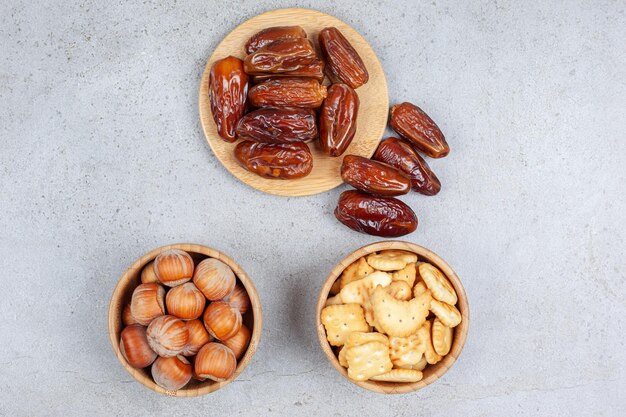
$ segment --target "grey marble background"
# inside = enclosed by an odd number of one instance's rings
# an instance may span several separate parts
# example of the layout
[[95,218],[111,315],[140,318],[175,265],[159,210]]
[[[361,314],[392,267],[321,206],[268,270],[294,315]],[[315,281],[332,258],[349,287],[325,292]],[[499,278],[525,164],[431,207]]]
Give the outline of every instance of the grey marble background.
[[[520,416],[623,415],[626,408],[625,334],[626,162],[626,61],[624,1],[517,2],[283,1],[72,2],[16,0],[0,4],[0,351],[0,416],[90,416],[365,415]],[[238,182],[215,160],[202,134],[197,113],[197,89],[205,61],[222,37],[244,20],[266,10],[297,5],[327,11],[354,26],[369,41],[385,66],[391,102],[409,100],[421,106],[439,123],[453,149],[448,158],[431,162],[444,187],[433,199],[413,194],[404,199],[418,212],[420,228],[405,239],[429,247],[447,260],[462,278],[470,300],[472,320],[466,348],[456,365],[438,383],[412,395],[386,396],[366,392],[344,380],[325,360],[314,331],[314,303],[326,274],[347,252],[378,239],[347,230],[331,214],[342,187],[310,198],[281,198],[263,194]],[[107,338],[107,302],[119,276],[136,258],[155,247],[174,242],[201,242],[229,253],[252,275],[263,301],[265,326],[257,356],[237,381],[215,394],[195,399],[175,399],[157,395],[133,381],[117,362]]]

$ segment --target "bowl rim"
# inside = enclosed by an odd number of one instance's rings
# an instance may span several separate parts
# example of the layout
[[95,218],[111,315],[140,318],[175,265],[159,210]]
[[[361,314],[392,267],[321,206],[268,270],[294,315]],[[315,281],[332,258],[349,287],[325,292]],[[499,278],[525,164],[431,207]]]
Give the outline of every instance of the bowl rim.
[[[469,306],[465,290],[459,278],[449,265],[439,256],[429,249],[416,244],[404,241],[381,241],[366,245],[354,251],[345,257],[331,270],[320,291],[316,309],[316,327],[320,345],[333,367],[347,380],[360,387],[374,392],[386,394],[397,394],[414,392],[431,384],[443,376],[453,365],[461,353],[467,338],[470,320]],[[390,249],[406,250],[415,253],[429,261],[443,272],[453,285],[458,297],[457,307],[462,314],[462,322],[454,329],[454,338],[451,350],[440,362],[434,365],[429,365],[433,369],[429,375],[418,382],[406,383],[396,383],[369,381],[355,381],[349,378],[346,369],[340,365],[338,360],[326,338],[325,328],[321,322],[321,312],[324,307],[331,288],[333,284],[347,266],[361,257],[374,252]]]
[[[250,278],[240,265],[223,253],[210,247],[197,244],[179,243],[164,246],[154,249],[138,258],[124,273],[117,282],[109,303],[108,314],[108,328],[109,338],[115,354],[120,363],[132,377],[146,387],[158,393],[175,397],[192,397],[204,395],[215,391],[227,385],[238,377],[246,368],[257,350],[262,331],[262,308],[258,293]],[[159,386],[148,376],[144,375],[142,370],[133,368],[124,358],[119,348],[119,342],[121,329],[125,326],[121,323],[121,315],[123,310],[122,297],[131,280],[144,266],[156,258],[159,253],[171,249],[179,249],[187,252],[199,254],[218,259],[228,265],[233,271],[246,290],[250,299],[253,318],[253,325],[251,331],[251,338],[245,354],[238,362],[233,376],[224,382],[213,382],[194,388],[182,388],[178,390],[167,390]],[[120,332],[115,330],[120,326]]]

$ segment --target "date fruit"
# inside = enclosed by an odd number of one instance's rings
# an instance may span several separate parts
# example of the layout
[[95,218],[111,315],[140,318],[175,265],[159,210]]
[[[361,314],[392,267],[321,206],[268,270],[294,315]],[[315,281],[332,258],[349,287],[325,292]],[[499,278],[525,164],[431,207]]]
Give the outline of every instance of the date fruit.
[[322,85],[314,79],[310,78],[290,77],[283,78],[274,78],[256,85],[251,88],[248,95],[250,104],[256,107],[284,107],[315,108],[319,107],[327,96],[327,92],[326,87]]
[[319,80],[323,79],[324,62],[319,59],[313,46],[309,40],[305,38],[295,38],[279,40],[266,45],[255,52],[247,56],[244,61],[244,68],[246,73],[253,75],[282,74],[292,76],[305,76],[315,78]]
[[335,157],[342,155],[346,150],[352,141],[356,132],[356,126],[359,104],[359,98],[355,91],[350,87],[344,84],[333,84],[328,90],[328,95],[323,104],[319,115],[320,145],[323,153]]
[[284,143],[301,141],[305,142],[313,140],[318,137],[318,132],[316,122],[316,115],[314,111],[310,109],[285,108],[281,109],[277,108],[262,108],[249,113],[242,117],[239,122],[237,127],[236,134],[238,139],[250,140],[258,142],[271,143]]
[[335,210],[335,217],[346,226],[356,231],[382,237],[399,237],[410,233],[416,230],[418,223],[416,215],[410,207],[396,198],[375,196],[355,190],[342,192]]
[[229,57],[216,61],[211,68],[209,80],[209,93],[210,105],[213,117],[216,124],[218,133],[222,139],[228,142],[232,142],[236,140],[235,135],[235,130],[239,119],[243,116],[245,109],[249,83],[248,76],[244,71],[243,65],[242,61],[234,57],[230,56]]
[[324,28],[320,33],[318,37],[320,47],[326,60],[327,66],[331,76],[355,89],[368,82],[369,75],[364,63],[359,55],[350,43],[338,29],[334,27]]
[[391,110],[391,120],[390,122],[392,129],[418,149],[427,155],[434,158],[442,158],[449,154],[449,147],[442,132],[433,120],[421,109],[417,106],[407,102],[393,106]]
[[275,179],[295,179],[304,177],[310,173],[313,167],[313,157],[307,145],[302,142],[297,142],[285,144],[275,144],[261,143],[249,141],[242,141],[236,147],[234,153],[236,158],[241,165],[248,170],[266,178]]
[[266,45],[279,40],[299,38],[306,38],[307,34],[303,28],[299,26],[281,26],[277,27],[269,27],[258,32],[247,41],[245,45],[245,50],[246,54],[251,54],[255,52]]
[[410,178],[403,172],[385,163],[371,160],[357,155],[345,155],[341,168],[341,175],[344,182],[359,190],[372,194],[382,196],[396,196],[405,194],[409,192],[411,188]]
[[400,170],[409,175],[412,187],[416,192],[430,196],[435,195],[441,190],[441,184],[438,178],[432,171],[424,159],[414,150],[410,144],[401,139],[392,137],[383,140],[380,144],[374,156],[375,160],[383,162],[392,166]]

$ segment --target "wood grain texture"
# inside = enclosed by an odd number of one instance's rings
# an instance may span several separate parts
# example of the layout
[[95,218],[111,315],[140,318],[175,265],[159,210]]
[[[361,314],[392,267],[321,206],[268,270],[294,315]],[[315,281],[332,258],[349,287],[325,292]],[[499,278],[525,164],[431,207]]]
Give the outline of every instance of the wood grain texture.
[[[400,241],[384,241],[365,246],[355,251],[342,260],[331,272],[321,290],[316,308],[316,326],[320,344],[324,352],[335,369],[349,381],[361,387],[378,393],[391,394],[407,393],[421,389],[441,378],[454,363],[460,355],[467,337],[470,321],[468,300],[463,286],[457,275],[445,261],[433,252],[421,246],[412,243]],[[345,268],[358,259],[371,253],[389,249],[396,249],[409,251],[415,253],[419,256],[419,260],[428,262],[439,268],[451,282],[458,296],[457,307],[462,314],[462,322],[454,330],[452,346],[449,353],[437,364],[428,366],[423,372],[424,376],[421,381],[410,383],[398,383],[367,381],[354,381],[348,377],[346,368],[342,367],[326,338],[326,333],[321,320],[321,312],[324,307],[331,288],[336,279],[339,278]]]
[[[260,299],[254,286],[245,271],[232,259],[218,251],[209,247],[195,244],[174,244],[158,248],[144,255],[132,264],[120,279],[114,291],[110,301],[108,313],[108,327],[109,337],[115,353],[122,366],[138,381],[145,386],[161,394],[178,397],[193,397],[207,394],[217,390],[231,382],[239,376],[250,362],[257,349],[262,330],[262,312]],[[146,264],[155,259],[158,254],[169,249],[180,249],[190,253],[195,263],[207,257],[216,258],[227,264],[233,271],[248,293],[251,303],[251,310],[244,315],[243,322],[251,331],[251,339],[245,355],[238,361],[236,370],[232,377],[226,381],[220,382],[191,380],[186,387],[175,391],[167,390],[157,385],[153,380],[150,373],[150,367],[143,369],[136,369],[129,365],[119,350],[120,334],[123,328],[122,319],[122,312],[125,305],[130,301],[133,291],[140,283],[140,277],[141,271]]]
[[218,136],[215,123],[212,117],[208,95],[208,85],[210,69],[214,61],[231,55],[242,59],[245,57],[244,46],[249,37],[262,29],[273,26],[292,25],[299,25],[303,27],[319,52],[317,37],[320,30],[326,27],[333,26],[338,28],[352,44],[363,60],[369,72],[369,82],[356,90],[359,96],[360,104],[355,138],[345,154],[354,154],[370,158],[373,155],[386,127],[389,108],[387,84],[382,66],[371,47],[359,33],[342,21],[332,16],[310,9],[289,8],[271,11],[252,18],[236,28],[222,40],[208,60],[202,78],[199,91],[199,113],[204,133],[208,142],[216,157],[231,174],[250,186],[267,193],[284,196],[302,196],[311,195],[327,191],[341,184],[340,167],[343,157],[333,158],[322,154],[316,141],[309,144],[314,157],[314,165],[312,173],[305,178],[294,180],[280,180],[263,178],[244,169],[238,164],[233,155],[233,150],[236,143],[227,143]]

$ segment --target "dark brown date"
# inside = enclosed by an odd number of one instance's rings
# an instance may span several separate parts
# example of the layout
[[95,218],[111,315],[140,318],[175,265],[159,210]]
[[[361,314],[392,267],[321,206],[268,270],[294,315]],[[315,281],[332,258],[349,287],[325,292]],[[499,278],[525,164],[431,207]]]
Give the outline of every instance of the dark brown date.
[[242,61],[234,57],[230,56],[229,57],[216,61],[211,68],[209,80],[209,96],[211,109],[214,120],[217,126],[217,131],[221,138],[228,142],[235,142],[235,132],[238,121],[243,115],[245,110],[249,84],[248,76],[244,71]]
[[401,137],[407,140],[420,151],[433,158],[441,158],[447,156],[450,150],[443,134],[436,124],[422,109],[415,105],[407,102],[392,106],[391,113],[390,124],[394,131],[398,133]]
[[307,145],[303,142],[299,142],[284,144],[275,144],[261,143],[249,141],[242,141],[236,147],[234,153],[236,158],[241,165],[248,170],[262,177],[273,179],[295,179],[304,177],[310,173],[313,167],[313,157]]
[[350,43],[338,29],[333,27],[322,29],[318,36],[319,44],[327,63],[328,70],[331,76],[355,89],[368,82],[369,75],[364,63],[359,55]]
[[335,157],[342,155],[348,147],[353,139],[356,132],[356,127],[359,104],[359,98],[355,91],[350,87],[344,84],[333,84],[328,90],[328,95],[323,104],[319,115],[320,145],[323,153]]
[[418,223],[416,215],[410,207],[396,198],[375,196],[355,190],[342,192],[335,210],[335,217],[346,226],[356,231],[382,237],[399,237],[410,233],[416,230]]
[[403,172],[385,163],[371,160],[357,155],[345,155],[341,168],[341,176],[344,181],[355,188],[368,193],[381,196],[396,196],[405,194],[409,192],[411,188],[411,183],[409,177]]
[[316,139],[318,135],[315,112],[309,109],[269,108],[262,108],[249,113],[242,117],[238,124],[236,132],[238,139],[250,140],[258,142],[271,143],[284,143],[301,141],[306,142]]
[[277,27],[269,27],[258,32],[247,41],[245,45],[245,50],[246,54],[251,54],[255,52],[266,45],[279,40],[299,38],[306,38],[307,34],[303,28],[299,26],[281,26]]
[[401,139],[392,137],[386,139],[381,142],[374,156],[374,159],[388,164],[400,170],[409,175],[412,187],[416,192],[430,196],[435,195],[441,190],[441,184],[438,178],[432,171],[424,159],[414,150],[410,144]]
[[251,88],[248,95],[250,104],[256,107],[284,107],[315,108],[319,107],[327,96],[327,92],[326,87],[322,85],[314,79],[310,78],[290,77],[283,78],[275,78],[256,85]]
[[255,52],[247,56],[244,61],[244,68],[246,72],[251,75],[257,75],[280,74],[292,76],[305,76],[315,78],[319,80],[323,78],[324,63],[320,60],[313,46],[309,40],[305,38],[295,38],[279,40],[266,45]]

